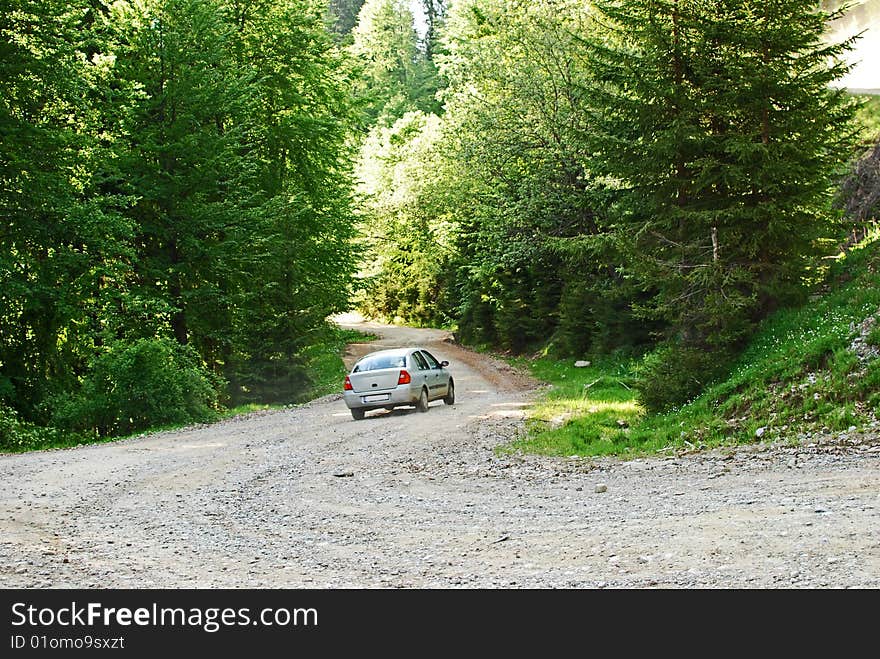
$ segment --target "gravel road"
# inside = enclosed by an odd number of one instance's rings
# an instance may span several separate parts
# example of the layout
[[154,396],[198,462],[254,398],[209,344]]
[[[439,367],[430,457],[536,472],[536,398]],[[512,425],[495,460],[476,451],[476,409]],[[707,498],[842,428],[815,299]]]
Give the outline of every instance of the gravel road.
[[[459,399],[453,407],[435,401],[425,415],[408,410],[375,412],[355,423],[338,395],[297,408],[253,414],[215,424],[86,447],[0,457],[0,585],[7,587],[253,587],[257,588],[398,587],[749,587],[880,588],[880,439],[873,433],[817,438],[797,446],[767,445],[630,461],[543,458],[532,456],[497,457],[492,450],[522,431],[522,413],[534,394],[535,383],[501,363],[456,347],[443,332],[359,324],[382,335],[380,346],[426,344],[438,358],[450,360]],[[352,346],[349,360],[377,346]]]

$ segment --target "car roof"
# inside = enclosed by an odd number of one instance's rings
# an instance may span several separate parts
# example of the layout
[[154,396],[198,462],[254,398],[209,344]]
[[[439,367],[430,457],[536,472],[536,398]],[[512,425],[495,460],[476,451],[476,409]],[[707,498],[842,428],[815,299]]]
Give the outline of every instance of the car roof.
[[386,349],[373,352],[361,357],[358,361],[368,358],[381,355],[386,355],[393,356],[404,355],[416,350],[420,350],[423,348],[415,347],[408,347],[406,348],[400,348]]

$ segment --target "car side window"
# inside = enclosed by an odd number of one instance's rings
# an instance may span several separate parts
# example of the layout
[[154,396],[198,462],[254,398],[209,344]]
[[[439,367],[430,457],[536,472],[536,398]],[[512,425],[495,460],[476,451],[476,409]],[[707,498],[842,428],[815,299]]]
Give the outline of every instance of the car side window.
[[414,352],[413,356],[420,370],[426,370],[429,368],[428,363],[425,359],[420,352]]
[[[426,351],[422,351],[422,354],[432,369],[440,369],[441,367],[439,362],[430,353]],[[414,354],[419,354],[418,352]]]

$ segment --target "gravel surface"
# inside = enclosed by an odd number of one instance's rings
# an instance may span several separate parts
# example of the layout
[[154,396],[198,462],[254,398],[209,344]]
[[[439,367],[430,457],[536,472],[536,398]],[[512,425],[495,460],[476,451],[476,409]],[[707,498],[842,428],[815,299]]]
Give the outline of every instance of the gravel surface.
[[[435,401],[425,415],[409,410],[370,413],[364,421],[353,422],[340,396],[331,396],[298,408],[252,414],[210,425],[81,448],[0,456],[0,585],[7,587],[253,587],[257,588],[464,587],[751,587],[880,588],[880,440],[874,432],[812,438],[795,446],[775,444],[629,461],[494,455],[493,449],[522,431],[522,412],[534,395],[535,383],[494,360],[457,348],[443,332],[359,324],[383,336],[379,346],[426,344],[438,358],[450,360],[459,400],[452,408]],[[353,345],[349,360],[378,346]]]

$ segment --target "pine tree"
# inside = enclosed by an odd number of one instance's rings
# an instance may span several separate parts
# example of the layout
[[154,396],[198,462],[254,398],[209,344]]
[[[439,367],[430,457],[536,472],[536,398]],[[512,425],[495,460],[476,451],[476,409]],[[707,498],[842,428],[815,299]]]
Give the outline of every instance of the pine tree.
[[828,16],[817,4],[798,0],[634,0],[597,4],[612,33],[608,42],[594,44],[597,101],[605,109],[598,118],[597,165],[614,183],[616,199],[613,210],[618,229],[629,250],[628,266],[632,276],[655,295],[644,311],[669,323],[668,337],[682,349],[725,352],[746,336],[755,320],[798,295],[815,252],[836,229],[827,205],[832,181],[851,147],[851,106],[844,92],[830,85],[847,70],[841,59],[849,44],[826,45],[822,39]]

